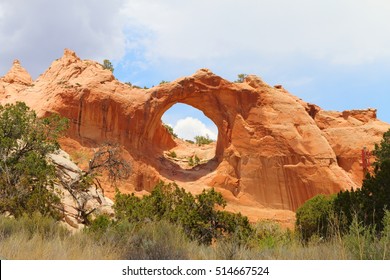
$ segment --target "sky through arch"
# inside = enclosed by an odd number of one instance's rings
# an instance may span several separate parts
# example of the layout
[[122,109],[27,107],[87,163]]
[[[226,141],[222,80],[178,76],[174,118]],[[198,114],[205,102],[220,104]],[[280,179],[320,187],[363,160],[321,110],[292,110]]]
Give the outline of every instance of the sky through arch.
[[194,136],[209,136],[212,140],[217,140],[218,134],[218,129],[212,120],[206,117],[203,112],[189,105],[181,103],[177,103],[167,110],[162,117],[162,121],[172,127],[174,131],[179,137],[185,140],[194,140]]

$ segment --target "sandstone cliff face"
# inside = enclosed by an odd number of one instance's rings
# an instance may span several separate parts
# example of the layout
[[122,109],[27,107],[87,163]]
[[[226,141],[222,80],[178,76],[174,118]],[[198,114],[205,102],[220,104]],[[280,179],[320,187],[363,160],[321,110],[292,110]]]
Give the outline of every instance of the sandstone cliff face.
[[[16,69],[14,84],[18,81],[18,90],[10,91],[11,81],[5,77],[0,80],[1,103],[24,101],[42,116],[56,112],[70,119],[71,125],[68,135],[85,146],[91,146],[104,141],[115,141],[123,145],[129,153],[134,172],[126,187],[139,191],[145,190],[150,191],[159,179],[175,181],[190,190],[197,191],[205,187],[215,187],[229,197],[233,209],[250,205],[258,209],[294,210],[310,197],[320,193],[329,194],[360,185],[363,174],[360,158],[360,149],[365,146],[371,149],[390,126],[376,119],[375,111],[325,112],[319,107],[300,100],[280,87],[275,88],[268,85],[255,76],[248,76],[244,83],[232,83],[203,68],[191,76],[145,90],[134,88],[117,81],[109,70],[104,70],[101,65],[95,62],[78,58],[74,52],[66,50],[63,57],[56,61],[33,84],[26,78],[17,79],[24,71]],[[163,152],[172,149],[176,144],[161,123],[161,117],[171,106],[179,102],[190,105],[200,110],[215,123],[219,131],[215,159],[193,171],[183,170],[163,158]]]
[[[362,149],[366,148],[369,152],[374,149],[374,144],[380,142],[384,134],[389,128],[389,124],[379,121],[376,117],[376,110],[372,109],[365,110],[355,110],[339,112],[320,111],[315,117],[315,121],[334,151],[336,155],[339,166],[343,168],[350,176],[359,187],[364,176],[362,161]],[[371,156],[370,161],[373,162],[374,158]]]

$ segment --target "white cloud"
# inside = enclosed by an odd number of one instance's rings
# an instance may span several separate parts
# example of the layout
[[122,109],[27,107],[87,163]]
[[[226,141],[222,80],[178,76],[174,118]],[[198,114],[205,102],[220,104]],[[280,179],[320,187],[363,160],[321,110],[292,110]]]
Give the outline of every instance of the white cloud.
[[127,62],[121,61],[123,65],[131,65],[129,72],[168,64],[157,64],[176,61],[176,65],[201,64],[203,68],[212,65],[234,68],[238,65],[246,69],[266,69],[268,64],[278,67],[291,56],[298,55],[335,64],[348,65],[358,65],[390,58],[390,36],[387,36],[389,28],[390,1],[386,0],[329,0],[325,1],[301,0],[212,0],[185,1],[175,0],[119,0],[105,1],[83,0],[38,0],[34,1],[18,0],[2,0],[0,4],[0,75],[4,74],[11,66],[13,59],[18,58],[27,69],[35,76],[44,71],[53,60],[61,56],[64,48],[72,48],[83,58],[99,60],[107,58],[118,62],[130,52],[136,53],[136,61]]
[[240,1],[226,0],[213,0],[186,1],[170,0],[165,1],[151,0],[149,1],[128,1],[123,11],[131,20],[132,25],[149,31],[147,36],[149,44],[144,46],[149,58],[156,60],[160,59],[195,60],[200,58],[204,60],[229,57],[237,53],[248,52],[258,56],[254,63],[260,63],[261,57],[286,56],[293,54],[304,54],[312,58],[323,60],[336,64],[355,65],[390,58],[390,38],[387,34],[390,27],[388,16],[390,12],[390,2],[386,0],[333,0],[323,1],[301,0],[292,1],[288,0],[244,0]]
[[211,139],[216,140],[217,138],[217,131],[213,131],[198,119],[190,117],[186,117],[185,119],[181,119],[177,121],[176,125],[173,128],[174,131],[178,136],[180,138],[191,140],[196,136],[206,136],[208,135]]
[[0,56],[0,75],[4,74],[11,66],[13,59],[18,58],[31,74],[35,77],[46,69],[52,61],[62,55],[64,48],[69,48],[75,50],[79,57],[93,59],[100,61],[106,58],[117,60],[121,59],[125,54],[128,43],[125,32],[125,20],[121,10],[124,0],[99,1],[89,0],[39,0],[35,1],[13,0],[2,0],[0,7],[1,11],[0,32],[1,51]]

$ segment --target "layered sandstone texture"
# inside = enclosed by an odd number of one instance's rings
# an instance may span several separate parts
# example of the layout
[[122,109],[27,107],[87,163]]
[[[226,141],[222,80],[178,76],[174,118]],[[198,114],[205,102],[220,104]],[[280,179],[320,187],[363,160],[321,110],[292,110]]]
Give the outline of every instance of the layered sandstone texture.
[[[174,181],[188,190],[196,193],[205,188],[213,187],[222,192],[229,202],[228,209],[249,214],[255,219],[259,210],[270,217],[296,210],[303,202],[317,194],[329,194],[354,187],[359,187],[363,176],[361,153],[363,146],[371,150],[390,126],[376,118],[376,111],[372,109],[338,112],[325,111],[315,105],[306,103],[288,92],[280,86],[272,87],[255,76],[248,76],[243,83],[233,83],[214,74],[207,69],[201,69],[191,76],[182,78],[148,89],[135,88],[116,80],[112,72],[104,69],[99,63],[89,60],[82,60],[72,51],[66,49],[63,57],[53,62],[47,71],[34,81],[17,60],[9,72],[0,79],[0,95],[1,103],[24,101],[41,116],[58,113],[69,119],[71,124],[68,134],[69,142],[73,141],[82,147],[94,147],[105,141],[117,142],[124,146],[132,166],[132,175],[122,186],[123,191],[149,192],[159,180]],[[164,155],[174,148],[179,144],[162,125],[161,116],[175,103],[185,103],[200,110],[218,126],[218,137],[214,158],[192,169],[184,168]]]

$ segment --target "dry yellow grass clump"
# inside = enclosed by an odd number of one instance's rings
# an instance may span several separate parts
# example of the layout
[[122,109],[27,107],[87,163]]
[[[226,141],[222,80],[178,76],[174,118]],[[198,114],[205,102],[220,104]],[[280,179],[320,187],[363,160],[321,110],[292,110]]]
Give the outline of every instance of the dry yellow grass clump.
[[6,217],[0,217],[0,258],[10,259],[61,260],[83,260],[94,259],[98,260],[133,259],[238,259],[247,260],[251,259],[324,260],[364,259],[389,259],[390,243],[390,234],[384,235],[380,239],[367,229],[363,228],[357,223],[352,226],[350,233],[342,237],[336,234],[329,241],[314,237],[307,244],[302,244],[293,232],[282,228],[273,222],[260,222],[255,227],[256,233],[254,238],[244,245],[235,242],[235,238],[223,239],[209,246],[201,245],[188,239],[179,227],[164,221],[136,224],[125,223],[114,228],[107,228],[103,230],[91,228],[77,233],[71,233],[60,224],[54,220],[37,215],[31,217],[25,216],[18,219]]

